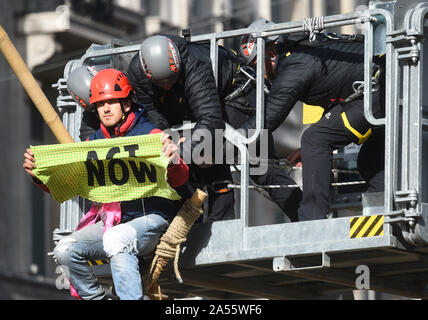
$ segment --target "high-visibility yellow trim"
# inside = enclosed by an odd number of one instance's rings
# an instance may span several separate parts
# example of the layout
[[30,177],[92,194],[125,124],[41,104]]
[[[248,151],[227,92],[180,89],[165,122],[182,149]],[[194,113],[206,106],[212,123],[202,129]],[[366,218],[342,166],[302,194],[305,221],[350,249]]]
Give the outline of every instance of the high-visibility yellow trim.
[[303,124],[310,124],[318,122],[321,118],[324,112],[324,108],[323,108],[319,106],[310,105],[303,103]]
[[365,142],[371,134],[372,132],[371,128],[363,135],[351,126],[346,116],[345,112],[342,112],[341,116],[343,121],[346,128],[350,131],[359,139],[358,144],[361,144]]
[[360,218],[351,218],[350,223],[351,221],[351,226],[349,234],[351,238],[352,238],[356,231],[358,229],[365,219],[367,219],[366,217],[362,217]]
[[371,216],[363,226],[359,232],[357,236],[358,237],[363,237],[363,236],[366,232],[367,230],[373,223],[376,218],[376,216]]
[[[378,231],[383,225],[384,221],[383,216],[376,224],[373,228],[371,232],[367,235],[367,237],[371,237],[375,236]],[[383,236],[384,232],[383,231],[383,227],[382,230],[379,234],[379,236]]]
[[355,217],[350,219],[350,223],[349,238],[362,238],[378,236],[383,236],[384,234],[383,228],[384,220],[384,215],[374,215],[370,216]]

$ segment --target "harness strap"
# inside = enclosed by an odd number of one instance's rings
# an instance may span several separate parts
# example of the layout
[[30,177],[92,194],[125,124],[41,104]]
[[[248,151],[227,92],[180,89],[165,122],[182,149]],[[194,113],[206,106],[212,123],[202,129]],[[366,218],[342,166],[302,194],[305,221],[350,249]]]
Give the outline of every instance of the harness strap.
[[[353,86],[354,93],[344,99],[342,98],[333,98],[329,100],[333,103],[345,104],[350,102],[356,99],[364,94],[364,81],[354,81],[352,86]],[[373,61],[373,65],[372,88],[372,92],[376,92],[379,88],[379,79],[382,72],[382,68],[381,67],[378,63],[374,62]],[[383,55],[378,55],[380,56],[376,56],[376,59],[380,59]]]
[[[244,94],[249,92],[254,84],[256,83],[256,74],[255,76],[254,71],[251,67],[243,66],[238,66],[238,69],[234,78],[232,81],[232,84],[235,83],[236,79],[239,75],[239,73],[242,73],[247,79],[246,81],[239,86],[231,93],[225,97],[225,101],[230,101]],[[264,88],[265,94],[269,94],[269,90],[265,83]]]

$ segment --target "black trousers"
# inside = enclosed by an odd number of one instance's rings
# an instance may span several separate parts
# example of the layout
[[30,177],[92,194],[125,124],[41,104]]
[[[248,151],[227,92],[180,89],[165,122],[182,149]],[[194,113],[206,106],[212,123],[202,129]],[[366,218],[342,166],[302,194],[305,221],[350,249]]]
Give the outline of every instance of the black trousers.
[[[368,192],[378,192],[384,190],[384,128],[374,128],[365,119],[363,112],[363,99],[358,99],[346,105],[337,105],[329,112],[324,115],[319,122],[313,125],[304,132],[301,143],[303,171],[303,198],[300,204],[299,213],[299,221],[307,220],[324,219],[330,209],[332,173],[332,158],[333,150],[347,145],[353,142],[358,144],[362,139],[356,136],[349,127],[353,125],[363,136],[369,129],[372,131],[367,140],[363,143],[358,156],[358,170],[369,186]],[[349,122],[344,121],[342,113],[348,114]]]
[[[301,189],[297,187],[298,188],[267,188],[266,190],[271,198],[288,217],[293,222],[298,221],[298,210],[299,204],[302,198],[302,193]],[[250,175],[252,180],[259,185],[294,185],[297,183],[282,169],[269,166],[266,173],[261,175]],[[242,123],[249,119],[252,115],[242,111],[234,107],[226,105],[226,114],[227,122],[232,126],[236,128],[240,127]],[[267,158],[272,159],[277,158],[275,150],[272,132],[268,132],[268,151]]]
[[194,164],[190,164],[189,167],[190,171],[189,178],[189,182],[195,187],[199,185],[207,187],[208,195],[208,210],[207,221],[211,222],[214,221],[229,220],[235,218],[234,202],[234,194],[233,190],[226,191],[222,191],[222,189],[227,189],[227,185],[232,181],[232,177],[229,165],[223,164],[216,164],[210,167],[202,168]]

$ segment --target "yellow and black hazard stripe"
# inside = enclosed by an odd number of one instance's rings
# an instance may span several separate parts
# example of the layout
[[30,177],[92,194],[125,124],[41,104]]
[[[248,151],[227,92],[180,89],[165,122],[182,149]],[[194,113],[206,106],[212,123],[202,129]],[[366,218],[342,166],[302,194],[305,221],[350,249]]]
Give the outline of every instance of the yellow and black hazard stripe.
[[384,215],[374,215],[370,216],[355,217],[350,218],[350,225],[349,238],[362,238],[367,237],[382,236],[384,235],[384,231],[383,227],[384,223]]
[[108,264],[109,262],[109,260],[98,260],[88,259],[88,263],[90,266],[94,266],[99,265]]

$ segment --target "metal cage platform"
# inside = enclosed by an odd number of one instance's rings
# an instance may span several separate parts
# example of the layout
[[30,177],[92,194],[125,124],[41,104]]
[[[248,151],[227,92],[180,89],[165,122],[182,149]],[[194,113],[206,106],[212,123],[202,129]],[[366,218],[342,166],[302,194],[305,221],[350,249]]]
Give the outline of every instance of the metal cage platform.
[[[184,282],[178,283],[170,267],[164,271],[159,282],[164,292],[171,297],[179,298],[197,296],[215,299],[265,298],[272,299],[317,299],[328,294],[351,291],[358,288],[357,282],[364,269],[369,273],[369,288],[376,291],[414,298],[428,298],[428,166],[424,165],[428,156],[428,68],[423,67],[428,52],[425,37],[428,33],[428,3],[419,1],[396,1],[375,2],[367,11],[324,17],[325,28],[361,23],[365,24],[365,114],[368,121],[376,125],[384,125],[386,130],[385,192],[379,196],[363,195],[359,210],[354,216],[312,221],[251,226],[249,222],[249,172],[247,144],[257,138],[257,132],[253,137],[245,138],[228,125],[225,137],[240,149],[242,159],[239,195],[239,219],[194,225],[180,255],[180,269]],[[99,46],[93,45],[81,59],[69,62],[57,86],[60,93],[57,105],[63,116],[63,120],[74,139],[78,142],[78,130],[80,126],[81,110],[65,92],[65,85],[69,72],[81,65],[113,66],[119,68],[139,49],[139,45],[121,46]],[[255,33],[257,44],[257,131],[262,129],[264,106],[263,78],[264,40],[267,36],[302,31],[304,22],[285,22]],[[374,119],[371,113],[371,65],[373,54],[386,53],[386,116],[382,119]],[[61,220],[59,228],[54,232],[54,241],[73,231],[88,205],[84,199],[76,198],[61,204]],[[214,74],[217,75],[217,47],[220,39],[248,34],[255,30],[241,29],[192,37],[195,42],[210,41]],[[92,266],[101,279],[108,275],[108,264]]]

